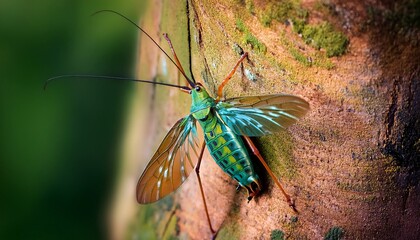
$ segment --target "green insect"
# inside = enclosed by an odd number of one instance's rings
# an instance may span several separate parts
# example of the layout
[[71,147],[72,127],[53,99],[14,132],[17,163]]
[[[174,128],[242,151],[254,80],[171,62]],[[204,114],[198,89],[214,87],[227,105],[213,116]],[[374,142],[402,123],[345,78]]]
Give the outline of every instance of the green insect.
[[[137,184],[137,201],[141,204],[145,204],[155,202],[173,192],[186,180],[190,173],[194,171],[197,176],[208,224],[214,238],[218,232],[212,226],[199,173],[204,149],[207,147],[211,155],[221,169],[238,182],[238,188],[245,188],[248,192],[248,201],[257,195],[261,188],[258,175],[255,171],[243,139],[258,158],[281,190],[290,206],[296,211],[294,204],[289,195],[284,190],[277,178],[270,169],[250,138],[267,135],[283,130],[305,115],[309,108],[309,104],[300,97],[286,94],[275,94],[260,96],[252,96],[223,99],[223,89],[243,61],[249,57],[245,52],[228,75],[219,86],[216,98],[211,97],[202,84],[196,82],[186,76],[185,72],[178,59],[168,35],[164,34],[175,59],[175,65],[187,81],[188,85],[178,87],[184,92],[190,94],[192,101],[189,115],[177,121],[165,137],[145,169]],[[197,121],[204,133],[204,141],[200,141],[198,132]]]
[[[217,236],[217,231],[212,226],[208,210],[199,172],[204,150],[207,147],[211,155],[221,169],[238,182],[238,188],[245,188],[248,192],[248,201],[257,196],[261,189],[259,178],[255,171],[247,149],[245,143],[258,158],[284,195],[290,207],[296,211],[294,204],[249,137],[258,137],[274,133],[283,130],[305,115],[309,108],[309,104],[302,98],[286,94],[277,94],[229,98],[223,99],[223,89],[243,61],[249,57],[245,52],[218,88],[216,99],[211,97],[203,85],[188,77],[180,63],[168,36],[164,34],[172,52],[174,60],[145,31],[132,21],[120,14],[111,10],[104,10],[100,12],[111,12],[119,15],[128,20],[151,39],[154,43],[174,64],[187,81],[187,85],[183,86],[151,81],[115,77],[82,75],[61,76],[50,79],[47,83],[57,78],[72,77],[104,78],[134,81],[176,87],[191,96],[192,102],[189,115],[177,121],[167,134],[146,167],[137,184],[137,201],[141,204],[148,204],[159,200],[176,190],[187,178],[193,170],[196,173],[209,227],[213,237]],[[204,136],[204,140],[199,138],[200,134]],[[198,129],[197,122],[202,128]]]

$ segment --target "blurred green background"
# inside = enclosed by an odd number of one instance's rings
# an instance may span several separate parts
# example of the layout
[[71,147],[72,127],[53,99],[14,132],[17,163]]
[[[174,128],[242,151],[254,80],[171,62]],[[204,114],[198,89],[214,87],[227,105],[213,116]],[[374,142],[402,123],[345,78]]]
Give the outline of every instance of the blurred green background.
[[118,159],[126,106],[133,84],[127,83],[77,79],[58,81],[51,84],[46,91],[42,90],[43,82],[50,77],[65,74],[92,74],[122,76],[134,76],[137,30],[127,22],[112,14],[101,14],[90,18],[91,13],[104,9],[111,9],[120,12],[137,22],[144,1],[126,0],[117,1],[105,0],[66,0],[10,1],[0,0],[0,134],[0,239],[103,239],[107,237],[106,222],[106,212],[118,170]]

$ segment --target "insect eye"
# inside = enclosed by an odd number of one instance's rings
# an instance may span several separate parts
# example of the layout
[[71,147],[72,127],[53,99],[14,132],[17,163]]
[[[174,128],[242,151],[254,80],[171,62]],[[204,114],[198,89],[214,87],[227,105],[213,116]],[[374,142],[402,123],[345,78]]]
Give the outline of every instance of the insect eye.
[[195,89],[198,93],[199,92],[201,91],[201,87],[200,86],[196,86]]

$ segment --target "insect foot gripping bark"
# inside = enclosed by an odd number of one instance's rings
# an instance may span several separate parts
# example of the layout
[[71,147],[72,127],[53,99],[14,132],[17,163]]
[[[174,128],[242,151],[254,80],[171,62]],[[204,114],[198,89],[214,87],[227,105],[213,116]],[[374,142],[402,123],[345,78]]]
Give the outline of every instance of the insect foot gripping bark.
[[[155,202],[176,190],[186,179],[192,171],[196,172],[199,188],[201,194],[209,228],[213,239],[217,234],[218,230],[214,230],[208,210],[204,190],[201,183],[200,170],[201,162],[205,146],[209,149],[210,154],[223,171],[238,182],[239,186],[248,190],[248,201],[257,196],[261,188],[258,176],[256,172],[246,147],[245,142],[261,162],[282,192],[291,208],[296,211],[293,202],[267,164],[249,137],[257,137],[275,133],[286,128],[304,116],[310,105],[300,97],[286,94],[275,94],[260,96],[251,96],[222,99],[223,89],[240,65],[249,55],[244,53],[228,75],[222,82],[218,89],[216,98],[211,97],[202,84],[195,82],[194,78],[189,79],[180,63],[168,36],[164,34],[172,52],[174,59],[171,58],[164,52],[186,79],[186,86],[172,86],[180,88],[184,92],[190,94],[192,101],[189,115],[177,121],[165,137],[145,169],[138,182],[137,189],[137,201],[142,204]],[[203,134],[198,134],[200,130],[197,126],[197,121],[201,127]],[[161,50],[162,48],[152,39]],[[242,136],[246,141],[242,141]]]

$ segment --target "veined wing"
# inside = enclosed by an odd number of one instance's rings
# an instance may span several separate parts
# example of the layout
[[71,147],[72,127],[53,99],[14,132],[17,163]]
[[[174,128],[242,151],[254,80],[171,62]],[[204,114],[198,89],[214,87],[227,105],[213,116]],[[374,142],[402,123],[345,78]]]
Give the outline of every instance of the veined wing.
[[200,153],[200,148],[203,141],[199,137],[196,126],[196,121],[191,114],[175,123],[164,139],[144,171],[137,184],[137,201],[144,204],[154,202],[160,199],[174,191],[182,184],[194,169]]
[[309,104],[303,99],[294,95],[280,94],[271,94],[273,95],[244,97],[231,98],[220,102],[216,105],[216,112],[222,120],[227,125],[237,134],[251,136],[261,136],[274,133],[286,128],[294,123],[299,119],[304,116],[309,109]]

